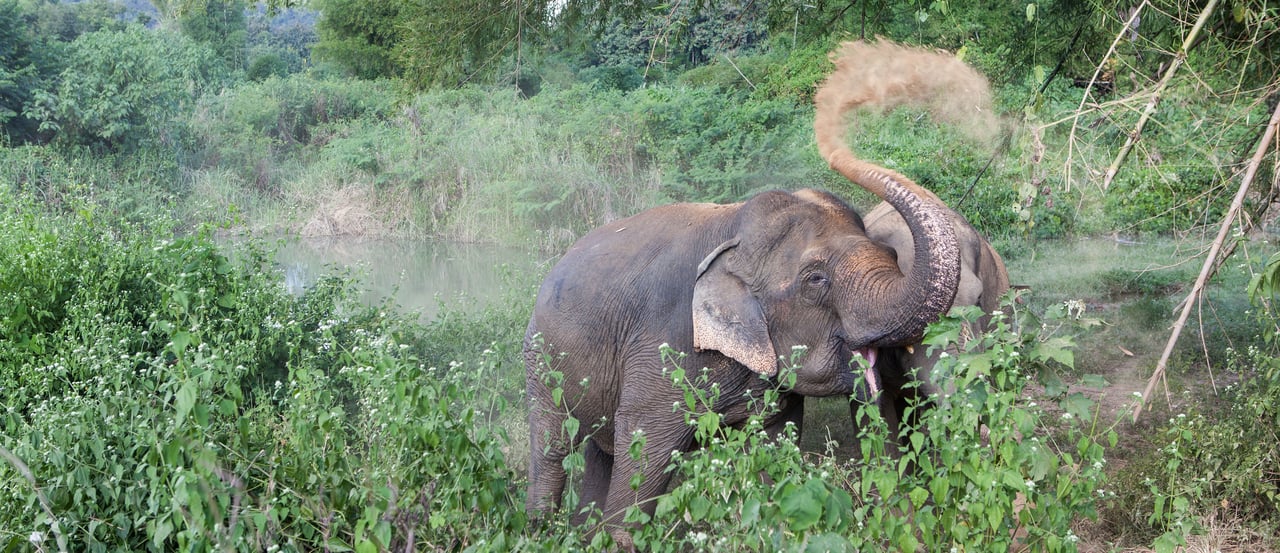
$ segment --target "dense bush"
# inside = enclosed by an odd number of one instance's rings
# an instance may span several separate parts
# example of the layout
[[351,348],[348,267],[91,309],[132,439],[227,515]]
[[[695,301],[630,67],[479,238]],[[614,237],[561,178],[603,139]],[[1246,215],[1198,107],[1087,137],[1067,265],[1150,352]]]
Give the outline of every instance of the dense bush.
[[15,142],[35,139],[37,123],[24,115],[33,98],[33,91],[41,87],[56,71],[55,64],[58,57],[49,40],[33,30],[29,24],[29,15],[17,0],[0,0],[0,138]]
[[376,121],[384,119],[395,111],[395,96],[387,82],[337,80],[313,77],[304,73],[281,78],[269,76],[261,82],[245,83],[202,98],[191,117],[191,125],[195,132],[198,146],[192,162],[200,165],[228,167],[240,172],[251,186],[268,195],[279,193],[280,183],[271,178],[270,166],[296,158],[308,159],[313,149],[323,146],[346,131],[345,127],[366,118]]
[[517,535],[523,523],[513,472],[505,460],[502,430],[477,423],[479,406],[502,410],[501,398],[485,395],[483,383],[496,368],[492,362],[438,364],[405,342],[425,339],[421,327],[390,313],[357,303],[347,280],[324,280],[299,298],[287,294],[263,249],[250,247],[230,259],[204,235],[175,239],[168,229],[112,228],[83,215],[47,220],[6,195],[0,225],[0,290],[0,402],[7,407],[0,420],[0,517],[6,521],[0,539],[7,550],[80,549],[101,551],[322,549],[383,550],[411,542],[458,548]]

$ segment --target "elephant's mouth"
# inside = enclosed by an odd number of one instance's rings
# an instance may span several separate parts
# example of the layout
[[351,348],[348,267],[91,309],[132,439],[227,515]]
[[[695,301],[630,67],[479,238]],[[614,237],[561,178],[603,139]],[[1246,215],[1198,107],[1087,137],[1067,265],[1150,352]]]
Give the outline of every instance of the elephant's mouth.
[[878,373],[875,367],[877,354],[876,348],[868,347],[864,347],[853,351],[853,353],[862,357],[867,360],[867,364],[864,375],[868,387],[869,395],[873,397],[880,392],[881,388]]
[[856,370],[859,365],[855,357],[861,357],[867,361],[866,366],[863,372],[868,390],[867,398],[870,399],[880,392],[882,388],[879,375],[876,369],[877,352],[877,348],[869,346],[864,346],[860,348],[854,348],[848,345],[848,342],[841,340],[841,344],[848,362],[848,366]]

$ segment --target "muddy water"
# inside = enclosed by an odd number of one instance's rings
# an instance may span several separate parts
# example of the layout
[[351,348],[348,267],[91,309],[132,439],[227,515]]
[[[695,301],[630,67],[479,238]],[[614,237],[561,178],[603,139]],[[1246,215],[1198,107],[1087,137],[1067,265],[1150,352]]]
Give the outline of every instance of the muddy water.
[[322,276],[350,270],[360,278],[362,288],[366,289],[364,300],[373,303],[390,296],[404,311],[419,312],[426,318],[432,318],[439,312],[443,302],[461,305],[480,305],[500,298],[511,281],[505,274],[533,271],[536,263],[533,253],[521,249],[503,246],[423,241],[374,240],[345,238],[303,239],[285,239],[277,254],[277,263],[283,272],[284,284],[291,292],[300,293]]

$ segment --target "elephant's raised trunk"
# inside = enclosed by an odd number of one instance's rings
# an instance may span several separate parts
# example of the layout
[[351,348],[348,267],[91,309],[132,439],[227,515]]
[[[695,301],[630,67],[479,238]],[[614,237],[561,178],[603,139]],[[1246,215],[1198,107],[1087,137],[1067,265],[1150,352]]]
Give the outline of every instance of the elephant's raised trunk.
[[[858,159],[844,142],[844,114],[851,109],[870,103],[895,105],[936,95],[948,82],[922,66],[922,57],[933,63],[963,64],[953,58],[935,60],[940,54],[907,49],[895,45],[881,46],[869,53],[865,44],[846,44],[844,54],[837,62],[837,69],[815,95],[816,108],[815,130],[820,153],[832,167],[851,181],[888,202],[903,216],[913,236],[914,261],[906,275],[885,285],[885,293],[857,312],[884,316],[879,335],[862,337],[877,346],[900,345],[916,341],[927,324],[949,309],[957,289],[960,268],[959,249],[947,208],[936,196],[897,172]],[[870,57],[882,65],[890,62],[883,58],[899,56],[907,66],[890,77],[862,74],[858,66]]]
[[872,346],[893,346],[917,342],[926,325],[949,309],[956,293],[960,274],[960,261],[958,243],[947,209],[930,193],[901,175],[855,159],[846,147],[828,157],[831,166],[854,182],[877,194],[901,213],[913,236],[914,262],[906,274],[886,285],[884,295],[875,296],[884,304],[867,306],[857,312],[883,315],[883,325],[871,325],[880,327],[881,335],[868,337]]

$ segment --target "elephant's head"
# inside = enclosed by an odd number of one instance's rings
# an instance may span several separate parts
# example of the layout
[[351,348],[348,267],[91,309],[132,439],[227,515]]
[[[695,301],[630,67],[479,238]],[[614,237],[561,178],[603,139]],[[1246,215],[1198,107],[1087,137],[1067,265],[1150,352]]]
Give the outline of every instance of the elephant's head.
[[[737,214],[737,234],[710,253],[700,265],[693,295],[694,347],[717,350],[768,378],[778,372],[779,356],[789,357],[794,346],[806,347],[793,390],[806,396],[853,394],[857,377],[850,364],[856,354],[871,358],[876,348],[906,344],[918,339],[925,327],[950,305],[956,290],[959,265],[955,234],[944,214],[933,201],[907,191],[892,198],[917,235],[915,263],[904,275],[893,252],[867,238],[861,219],[851,208],[830,194],[806,189],[796,193],[774,192],[758,195],[742,205]],[[874,393],[878,378],[867,370],[868,385]]]

